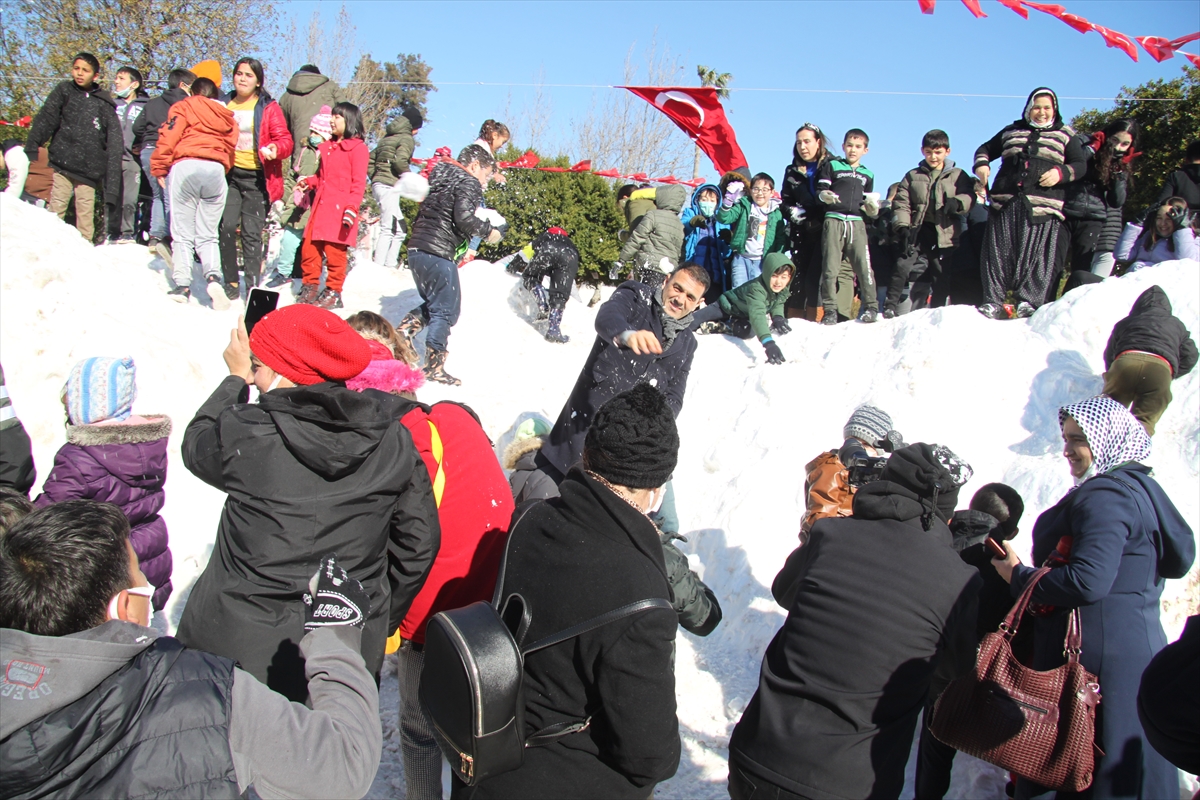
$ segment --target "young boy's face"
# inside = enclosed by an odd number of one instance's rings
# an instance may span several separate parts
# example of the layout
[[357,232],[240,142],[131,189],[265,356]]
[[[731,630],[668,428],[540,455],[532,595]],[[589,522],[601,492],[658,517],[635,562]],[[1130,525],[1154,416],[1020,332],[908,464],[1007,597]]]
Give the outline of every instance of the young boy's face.
[[857,164],[868,150],[867,143],[861,137],[855,136],[846,139],[843,144],[843,149],[847,162],[853,165]]
[[129,74],[122,72],[118,72],[113,82],[114,89],[118,92],[124,91],[132,85],[136,83]]
[[82,59],[78,59],[73,62],[72,69],[72,78],[76,85],[82,87],[90,85],[93,81],[96,73],[88,63]]
[[765,208],[769,203],[772,197],[774,189],[770,183],[761,180],[753,183],[751,189],[751,196],[754,203],[760,207]]
[[770,284],[772,291],[777,293],[782,291],[791,282],[792,274],[790,269],[785,268],[779,270],[772,275],[770,280]]
[[698,202],[716,202],[718,198],[716,193],[711,190],[705,190],[699,195]]
[[922,149],[922,153],[929,166],[934,169],[940,169],[944,164],[946,158],[950,151],[950,148],[941,147],[929,148],[927,147]]

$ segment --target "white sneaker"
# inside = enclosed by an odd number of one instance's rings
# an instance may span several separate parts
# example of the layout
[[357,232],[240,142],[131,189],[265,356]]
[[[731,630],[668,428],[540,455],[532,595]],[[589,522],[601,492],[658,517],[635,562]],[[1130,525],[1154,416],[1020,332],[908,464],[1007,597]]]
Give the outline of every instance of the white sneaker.
[[230,300],[225,292],[223,283],[220,277],[216,276],[209,276],[206,288],[207,293],[211,300],[214,310],[221,311],[229,310],[230,305]]

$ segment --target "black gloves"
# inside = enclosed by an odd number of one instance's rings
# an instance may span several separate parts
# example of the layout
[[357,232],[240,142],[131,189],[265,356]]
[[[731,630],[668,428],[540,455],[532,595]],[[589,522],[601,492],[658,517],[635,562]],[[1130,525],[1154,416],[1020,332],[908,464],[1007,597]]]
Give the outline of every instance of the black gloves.
[[352,578],[336,563],[336,554],[331,554],[322,559],[318,570],[309,581],[309,591],[302,596],[306,606],[304,630],[310,631],[320,627],[351,626],[362,628],[369,612],[369,596],[360,582]]
[[1175,225],[1175,230],[1181,230],[1190,226],[1192,222],[1192,216],[1187,207],[1174,207],[1168,212],[1168,216]]
[[730,228],[726,228],[718,231],[718,236],[725,244],[729,244],[731,241],[732,233]]
[[772,340],[764,342],[764,346],[767,356],[767,364],[781,364],[785,362],[784,356],[778,345]]
[[773,333],[777,335],[785,335],[791,332],[791,327],[785,318],[781,316],[773,316],[770,328]]
[[953,215],[961,214],[962,208],[962,204],[956,197],[950,196],[945,199],[944,205],[944,209],[946,213]]
[[707,224],[707,217],[700,214],[697,214],[689,220],[688,224],[694,227],[701,227]]

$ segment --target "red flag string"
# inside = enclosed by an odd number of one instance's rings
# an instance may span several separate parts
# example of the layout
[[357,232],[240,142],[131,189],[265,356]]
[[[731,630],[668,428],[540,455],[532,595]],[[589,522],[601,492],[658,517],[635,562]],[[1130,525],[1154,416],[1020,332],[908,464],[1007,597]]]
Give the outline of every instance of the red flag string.
[[[695,188],[706,183],[706,179],[701,177],[685,181],[670,175],[658,178],[651,178],[646,173],[624,174],[615,169],[601,170],[592,170],[590,160],[582,160],[569,167],[545,166],[537,166],[541,160],[538,155],[532,151],[528,151],[515,161],[509,162],[498,162],[497,166],[502,169],[529,169],[553,173],[586,173],[605,178],[622,179],[639,183],[657,183],[671,185],[683,185]],[[449,159],[451,151],[448,147],[437,148],[434,156],[428,159],[412,158],[411,163],[423,166],[421,174],[427,178],[435,165],[443,159]]]
[[[1085,34],[1094,31],[1101,35],[1108,47],[1121,50],[1136,62],[1139,58],[1134,38],[1092,22],[1081,16],[1067,12],[1062,5],[1037,2],[1033,0],[997,0],[1003,5],[1028,20],[1028,8],[1056,17],[1075,30]],[[1171,58],[1186,44],[1200,40],[1200,31],[1171,40],[1154,36],[1136,37],[1136,42],[1156,61],[1161,62]],[[979,4],[979,0],[961,0],[976,18],[986,17]],[[936,0],[917,0],[922,14],[934,14]],[[1200,56],[1184,52],[1184,57],[1194,65],[1200,66]]]
[[13,122],[9,122],[4,120],[0,120],[0,125],[19,127],[30,127],[32,120],[32,116],[24,116]]

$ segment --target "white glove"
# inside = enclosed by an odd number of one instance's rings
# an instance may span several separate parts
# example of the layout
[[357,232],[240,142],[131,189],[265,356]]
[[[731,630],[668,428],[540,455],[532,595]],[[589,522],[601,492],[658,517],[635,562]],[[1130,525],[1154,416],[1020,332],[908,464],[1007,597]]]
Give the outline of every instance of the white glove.
[[800,206],[792,206],[789,211],[789,217],[793,223],[800,223],[806,218],[806,212],[804,208]]
[[835,193],[830,190],[823,190],[817,195],[820,202],[826,205],[832,205],[837,203],[840,201],[840,197]]
[[867,216],[874,217],[878,216],[880,209],[880,199],[878,193],[869,193],[864,196],[862,207]]

